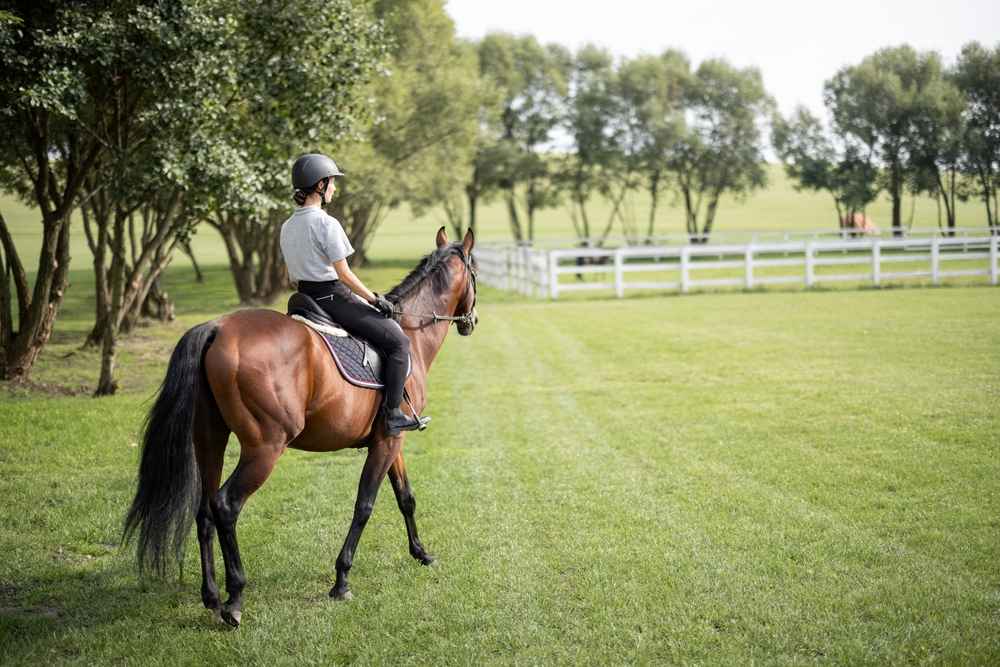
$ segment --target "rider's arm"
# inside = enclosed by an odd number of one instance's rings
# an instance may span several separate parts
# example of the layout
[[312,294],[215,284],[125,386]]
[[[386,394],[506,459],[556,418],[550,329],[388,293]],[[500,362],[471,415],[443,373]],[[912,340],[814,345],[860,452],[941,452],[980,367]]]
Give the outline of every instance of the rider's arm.
[[338,274],[338,278],[356,294],[360,296],[370,303],[374,302],[376,297],[353,272],[349,266],[346,259],[342,259],[333,263],[334,268]]

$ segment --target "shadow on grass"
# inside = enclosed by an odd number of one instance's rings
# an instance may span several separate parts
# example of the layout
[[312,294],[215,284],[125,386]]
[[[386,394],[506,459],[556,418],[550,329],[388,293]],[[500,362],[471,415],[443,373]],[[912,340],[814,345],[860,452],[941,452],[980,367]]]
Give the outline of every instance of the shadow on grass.
[[[187,566],[183,579],[165,580],[140,575],[120,558],[115,563],[94,571],[82,572],[63,569],[50,575],[0,584],[0,633],[5,637],[4,662],[35,662],[41,657],[51,657],[53,652],[64,657],[81,656],[80,634],[96,634],[100,629],[147,619],[149,627],[167,625],[177,629],[205,628],[227,632],[227,627],[218,623],[202,605],[198,594],[197,567]],[[180,615],[174,612],[179,608],[184,611]]]

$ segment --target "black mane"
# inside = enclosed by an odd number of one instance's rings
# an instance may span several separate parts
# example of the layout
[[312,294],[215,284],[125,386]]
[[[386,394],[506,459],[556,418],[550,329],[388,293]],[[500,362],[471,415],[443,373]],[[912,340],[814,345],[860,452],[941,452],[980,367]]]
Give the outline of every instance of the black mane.
[[398,303],[419,288],[427,278],[431,279],[434,292],[438,294],[445,292],[449,288],[451,276],[448,259],[452,256],[464,257],[461,243],[452,243],[441,247],[424,257],[417,266],[399,284],[385,295],[389,300]]

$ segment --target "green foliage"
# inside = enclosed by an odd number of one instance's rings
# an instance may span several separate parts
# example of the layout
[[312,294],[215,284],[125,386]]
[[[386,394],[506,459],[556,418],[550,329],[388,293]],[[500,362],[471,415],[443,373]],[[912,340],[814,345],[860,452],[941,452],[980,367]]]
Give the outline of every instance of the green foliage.
[[784,164],[787,175],[796,181],[796,187],[816,191],[828,191],[832,196],[836,206],[838,228],[845,218],[852,219],[854,212],[864,210],[878,195],[878,171],[868,155],[859,154],[856,147],[849,145],[839,150],[819,120],[805,108],[799,107],[788,121],[776,113],[772,122],[772,142],[777,154]]
[[381,26],[350,0],[332,0],[319,7],[303,0],[276,3],[269,0],[253,0],[230,5],[231,18],[238,26],[227,48],[231,68],[224,80],[224,95],[212,104],[211,143],[216,146],[221,174],[212,184],[219,196],[217,206],[226,211],[241,207],[253,216],[272,208],[288,208],[290,200],[290,168],[296,156],[342,139],[369,117],[369,103],[362,91],[386,54],[385,35]]
[[688,116],[688,127],[678,142],[669,163],[677,175],[679,189],[685,204],[688,232],[693,239],[706,240],[712,229],[720,196],[725,192],[739,198],[765,186],[767,182],[766,162],[763,155],[762,126],[770,116],[774,103],[765,90],[760,72],[754,68],[738,69],[722,60],[709,60],[702,63],[687,83],[684,92],[684,107]]
[[[487,157],[493,161],[485,172],[495,179],[496,187],[504,193],[512,235],[517,241],[534,238],[535,212],[558,203],[558,179],[555,169],[541,153],[553,137],[553,132],[562,121],[568,88],[568,78],[573,59],[566,49],[557,45],[542,45],[532,36],[514,36],[503,33],[492,33],[484,37],[478,48],[480,72],[487,85],[495,90],[499,100],[497,112],[486,117],[492,122],[491,139],[485,148],[481,144],[477,162]],[[519,193],[522,200],[527,229],[522,221]]]
[[952,78],[964,96],[963,118],[966,124],[963,145],[962,170],[977,183],[979,196],[983,199],[987,209],[988,223],[992,226],[1000,224],[1000,214],[997,193],[1000,188],[1000,43],[992,50],[973,41],[964,47],[956,65]]
[[595,192],[607,194],[611,183],[624,181],[628,175],[624,157],[617,144],[621,106],[616,88],[617,82],[613,59],[609,51],[587,44],[574,55],[570,79],[570,92],[566,105],[564,125],[573,141],[573,150],[565,159],[561,176],[572,202],[571,213],[579,238],[588,239],[592,236],[590,215],[587,210],[587,203]]
[[957,99],[953,89],[945,80],[940,56],[935,52],[918,52],[908,45],[880,50],[864,59],[860,64],[843,68],[825,85],[825,101],[833,117],[837,133],[859,153],[872,153],[884,169],[884,184],[894,203],[892,225],[897,230],[902,227],[901,202],[907,180],[918,190],[925,189],[927,170],[946,149],[942,137],[936,135],[944,118],[954,117],[954,106]]
[[369,243],[389,210],[406,201],[418,215],[445,199],[453,198],[463,182],[465,167],[472,159],[481,90],[476,75],[476,64],[471,49],[455,41],[454,27],[440,0],[388,0],[375,3],[375,13],[394,43],[381,75],[364,91],[373,104],[369,121],[356,135],[339,142],[334,149],[348,176],[338,184],[342,190],[332,207],[345,228],[357,252],[351,261],[363,264]]
[[[616,84],[616,95],[619,99],[617,145],[623,172],[624,185],[629,189],[638,189],[638,182],[644,182],[652,203],[646,233],[647,238],[653,236],[657,208],[661,192],[669,186],[671,176],[667,168],[672,153],[686,128],[685,116],[684,92],[691,75],[689,61],[680,51],[668,50],[658,56],[642,56],[622,62],[618,68]],[[620,216],[626,230],[626,216]]]

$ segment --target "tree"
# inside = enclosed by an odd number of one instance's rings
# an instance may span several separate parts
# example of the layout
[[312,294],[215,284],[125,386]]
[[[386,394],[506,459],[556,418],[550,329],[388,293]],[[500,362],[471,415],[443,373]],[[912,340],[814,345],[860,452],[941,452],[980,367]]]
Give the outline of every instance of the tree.
[[4,217],[0,214],[0,349],[0,379],[25,379],[49,337],[68,283],[70,217],[85,183],[106,147],[90,129],[89,109],[102,102],[107,92],[98,66],[80,71],[78,63],[99,63],[96,42],[89,36],[106,28],[107,14],[91,5],[20,2],[8,7],[13,17],[0,22],[0,59],[5,64],[0,73],[0,132],[5,137],[0,147],[0,184],[40,210],[42,242],[33,286],[29,284],[27,272]]
[[699,66],[694,76],[689,79],[684,94],[685,109],[689,119],[688,127],[674,147],[669,164],[677,179],[677,186],[685,207],[687,231],[693,243],[706,242],[712,230],[720,198],[725,192],[741,198],[766,185],[767,175],[762,143],[762,126],[771,113],[773,102],[764,89],[760,73],[756,68],[738,69],[721,60],[707,60]]
[[987,222],[994,232],[1000,235],[1000,202],[997,197],[1000,186],[1000,44],[991,50],[973,41],[963,47],[952,77],[964,97],[964,108],[962,114],[966,129],[963,145],[964,149],[962,159],[963,171],[977,183],[979,195],[987,208]]
[[916,102],[918,106],[914,114],[914,138],[913,159],[915,172],[911,178],[915,191],[926,191],[934,194],[939,203],[944,203],[948,230],[954,230],[957,223],[957,200],[966,198],[966,189],[959,177],[962,166],[963,151],[967,130],[962,114],[964,105],[961,93],[953,83],[943,76],[930,82]]
[[339,143],[335,151],[347,174],[338,184],[341,190],[331,205],[334,216],[343,223],[355,251],[350,260],[353,265],[365,264],[370,243],[390,210],[407,201],[416,214],[455,196],[463,181],[463,169],[472,159],[475,144],[476,121],[481,93],[473,50],[455,40],[453,23],[446,13],[441,0],[384,0],[375,3],[375,12],[392,41],[384,75],[375,78],[366,93],[374,102],[371,122],[361,128],[357,136]]
[[935,95],[943,76],[940,56],[934,52],[919,53],[907,45],[880,50],[864,59],[860,64],[843,68],[825,86],[825,101],[833,116],[838,133],[858,141],[876,156],[884,170],[885,187],[892,201],[892,226],[896,235],[902,234],[902,199],[908,178],[912,182],[918,178],[918,172],[926,167],[921,163],[920,128],[934,123],[926,116],[932,105],[927,98]]
[[783,162],[787,175],[796,182],[795,188],[829,192],[834,200],[837,216],[837,227],[841,228],[844,220],[853,220],[855,213],[863,211],[878,195],[877,179],[878,171],[872,161],[871,153],[862,147],[841,141],[839,145],[829,134],[818,119],[803,107],[799,107],[788,121],[776,113],[772,125],[772,142],[776,153]]
[[685,126],[683,94],[690,74],[690,66],[686,57],[679,51],[669,50],[658,56],[643,56],[623,62],[619,68],[617,93],[620,98],[625,131],[622,135],[625,141],[623,148],[627,160],[640,177],[644,178],[651,202],[645,235],[648,242],[654,234],[656,215],[661,195],[669,187],[667,166],[671,158],[671,153],[684,131]]
[[[189,234],[194,222],[190,182],[195,182],[209,165],[197,165],[203,146],[211,146],[211,137],[202,136],[201,129],[213,119],[204,110],[219,102],[230,60],[226,48],[233,28],[214,2],[112,6],[101,20],[102,29],[87,32],[97,58],[92,86],[103,93],[87,111],[88,130],[105,147],[80,196],[88,242],[94,254],[97,313],[90,340],[101,343],[101,371],[95,395],[110,395],[116,391],[115,368],[119,336],[133,326],[178,243]],[[161,308],[169,316],[169,305],[161,293]]]
[[572,149],[564,161],[561,177],[570,200],[571,208],[570,213],[577,236],[585,243],[589,243],[595,235],[587,205],[595,191],[610,196],[614,203],[605,228],[609,231],[625,193],[625,187],[616,188],[612,195],[610,184],[613,180],[620,185],[628,183],[622,173],[623,159],[618,150],[615,133],[619,131],[620,105],[616,92],[616,77],[612,56],[606,50],[589,45],[581,48],[573,59],[564,124],[573,142]]
[[278,242],[279,230],[291,206],[290,168],[297,155],[334,143],[350,133],[367,117],[369,104],[363,95],[364,87],[385,55],[385,36],[383,30],[360,5],[349,0],[329,0],[318,9],[315,4],[299,0],[277,3],[266,0],[250,0],[226,5],[237,27],[228,44],[232,66],[222,101],[217,104],[212,126],[216,158],[223,167],[217,177],[203,183],[210,191],[206,222],[218,232],[224,241],[237,293],[242,303],[269,303],[288,284]]
[[[572,60],[567,50],[557,45],[543,46],[532,36],[518,37],[502,33],[492,33],[483,38],[479,46],[480,74],[496,87],[500,100],[496,143],[491,151],[499,189],[503,192],[514,241],[534,240],[535,215],[538,210],[556,205],[558,199],[558,187],[556,171],[544,151],[563,115],[563,106],[567,91],[567,79]],[[522,207],[526,218],[526,230],[522,218]]]

